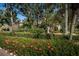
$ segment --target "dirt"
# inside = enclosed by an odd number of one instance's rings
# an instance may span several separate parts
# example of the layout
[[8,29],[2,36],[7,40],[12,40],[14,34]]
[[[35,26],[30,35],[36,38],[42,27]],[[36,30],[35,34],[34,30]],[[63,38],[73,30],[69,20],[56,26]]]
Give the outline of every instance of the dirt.
[[5,50],[1,48],[0,49],[0,56],[11,56],[10,53]]

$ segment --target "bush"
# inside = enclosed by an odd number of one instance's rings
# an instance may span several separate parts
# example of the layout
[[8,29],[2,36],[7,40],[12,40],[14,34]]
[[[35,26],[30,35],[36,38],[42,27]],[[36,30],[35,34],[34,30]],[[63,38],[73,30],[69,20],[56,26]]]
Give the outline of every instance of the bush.
[[2,36],[12,36],[13,35],[12,32],[4,32],[0,33]]
[[38,40],[30,38],[22,38],[12,37],[8,37],[4,39],[6,40],[3,41],[3,46],[4,48],[10,50],[8,51],[12,52],[17,55],[22,56],[22,55],[25,56],[25,55],[28,56],[42,56],[40,55],[47,56],[66,56],[64,55],[68,56],[72,56],[79,55],[79,45],[72,44],[75,42],[71,41],[70,41],[62,39],[61,40],[59,39],[45,40]]
[[36,29],[31,29],[30,32],[33,33],[33,38],[45,38],[44,34],[43,36],[44,30],[45,29],[38,28],[34,28]]
[[0,35],[0,47],[3,47],[3,37],[4,36]]
[[[32,55],[30,56],[35,55],[35,56],[38,55],[51,55],[46,53],[49,53],[50,48],[50,44],[48,49],[46,41],[35,40],[28,38],[27,39],[23,38],[17,39],[19,38],[9,38],[11,39],[5,38],[4,43],[3,41],[4,45],[4,48],[9,50],[9,51],[14,53],[18,55]],[[41,43],[41,44],[40,45],[40,43]],[[42,47],[42,45],[43,45],[43,46]],[[51,46],[51,48],[52,48],[52,47]],[[51,51],[52,51],[52,50],[51,49]]]
[[56,47],[54,53],[56,54],[54,55],[63,56],[72,56],[77,54],[74,52],[76,52],[74,48],[74,45],[72,41],[64,40],[60,39],[62,40],[57,40],[57,39],[53,41],[52,42],[55,47]]

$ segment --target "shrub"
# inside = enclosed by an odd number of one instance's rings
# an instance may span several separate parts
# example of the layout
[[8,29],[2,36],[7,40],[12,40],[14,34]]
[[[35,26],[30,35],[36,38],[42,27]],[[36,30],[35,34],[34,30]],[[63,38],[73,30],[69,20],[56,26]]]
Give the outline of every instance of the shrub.
[[44,29],[38,28],[34,28],[36,29],[31,29],[30,32],[33,33],[33,38],[45,38],[43,34],[44,33]]
[[79,55],[79,51],[78,48],[79,50],[79,45],[77,45],[73,44],[73,41],[63,40],[65,39],[59,39],[45,40],[38,40],[30,38],[24,38],[12,37],[8,37],[7,39],[6,37],[3,43],[4,48],[10,50],[8,51],[12,52],[17,55],[22,56],[22,55],[25,56],[25,55],[30,56],[42,56],[40,55],[47,56],[54,56],[52,55],[58,56],[56,55],[61,56],[66,56],[64,55],[69,56]]
[[1,35],[6,36],[12,36],[12,32],[2,32],[1,34],[0,32]]
[[0,47],[3,47],[3,37],[4,36],[0,35]]
[[63,39],[59,40],[55,39],[57,40],[52,41],[53,45],[56,47],[54,52],[56,56],[57,55],[60,56],[58,55],[63,56],[67,56],[76,55],[73,42],[71,40],[71,42],[67,40],[61,40]]
[[[3,45],[5,49],[8,49],[9,50],[9,52],[12,52],[18,55],[31,55],[31,56],[33,55],[36,56],[36,55],[50,55],[50,52],[52,52],[53,48],[50,43],[48,44],[45,40],[41,40],[41,41],[40,40],[30,39],[30,38],[27,38],[27,39],[26,38],[20,38],[20,39],[19,38],[5,38],[4,42],[3,42]],[[44,45],[42,46],[42,45]],[[41,44],[40,43],[41,43]],[[51,51],[50,50],[51,50]],[[49,52],[50,51],[50,52]]]

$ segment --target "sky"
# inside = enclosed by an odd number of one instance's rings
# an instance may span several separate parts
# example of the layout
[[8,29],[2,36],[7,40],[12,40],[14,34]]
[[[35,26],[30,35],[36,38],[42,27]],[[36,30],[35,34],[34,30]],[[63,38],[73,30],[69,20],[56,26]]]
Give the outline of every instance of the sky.
[[[18,20],[22,20],[21,21],[25,19],[26,17],[20,14],[17,14],[17,16]],[[2,10],[6,7],[2,6],[5,4],[1,3],[0,4],[0,10]]]
[[17,14],[17,18],[22,21],[23,20],[27,17],[20,15],[22,14]]
[[[26,18],[28,18],[22,15],[23,14],[18,13],[17,16],[18,20],[22,20],[21,21],[25,19]],[[0,3],[0,10],[2,10],[6,7],[4,7],[4,3]],[[55,12],[59,10],[60,9],[55,8],[54,11]]]

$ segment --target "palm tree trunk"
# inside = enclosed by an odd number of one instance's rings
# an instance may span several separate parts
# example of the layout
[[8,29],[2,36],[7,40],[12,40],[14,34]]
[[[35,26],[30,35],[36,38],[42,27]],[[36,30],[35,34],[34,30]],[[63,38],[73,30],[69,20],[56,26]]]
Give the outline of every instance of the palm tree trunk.
[[69,34],[68,33],[68,4],[65,4],[65,9],[66,7],[65,12],[65,35]]
[[77,15],[75,13],[74,18],[71,26],[70,35],[70,40],[72,40],[74,30],[75,26],[75,22],[76,22]]

